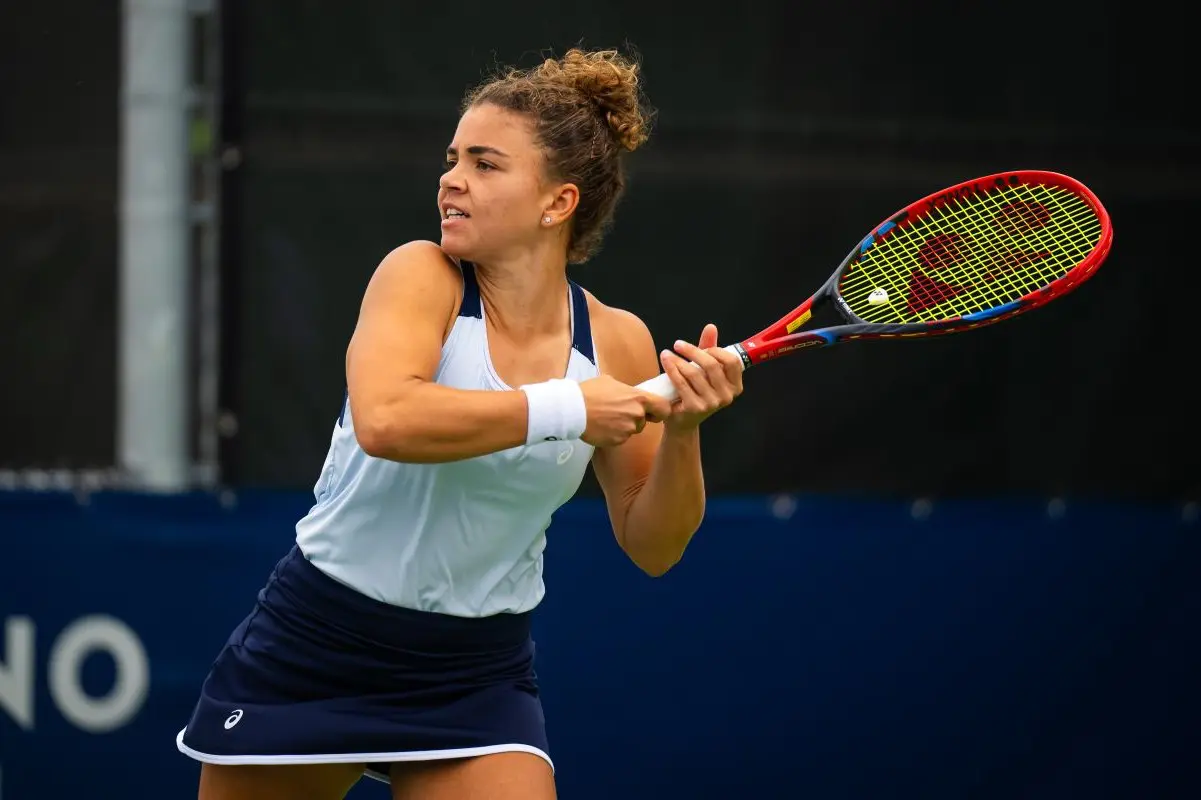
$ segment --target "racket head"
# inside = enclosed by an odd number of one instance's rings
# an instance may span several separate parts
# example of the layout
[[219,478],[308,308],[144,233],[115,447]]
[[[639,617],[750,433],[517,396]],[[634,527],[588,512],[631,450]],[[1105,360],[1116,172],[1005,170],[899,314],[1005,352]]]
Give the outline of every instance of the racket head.
[[[1094,193],[1073,177],[1042,170],[1020,170],[993,174],[963,182],[931,194],[889,216],[860,240],[816,294],[777,322],[742,343],[751,364],[804,347],[829,344],[848,339],[928,336],[990,325],[1038,307],[1073,290],[1094,274],[1110,252],[1113,237],[1109,214]],[[830,300],[848,324],[814,331],[796,332],[810,317],[814,306]]]

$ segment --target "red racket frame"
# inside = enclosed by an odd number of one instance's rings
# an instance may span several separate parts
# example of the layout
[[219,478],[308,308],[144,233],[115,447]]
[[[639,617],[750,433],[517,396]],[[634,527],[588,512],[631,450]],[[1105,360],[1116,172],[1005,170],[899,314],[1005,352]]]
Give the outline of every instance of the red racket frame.
[[[803,303],[768,327],[733,346],[748,367],[804,348],[829,346],[847,340],[934,336],[990,325],[1034,309],[1071,292],[1091,276],[1107,257],[1112,245],[1112,226],[1108,212],[1093,192],[1074,178],[1055,172],[1036,170],[1018,170],[998,173],[966,181],[931,194],[905,207],[882,222],[854,247],[822,287]],[[1064,275],[1051,283],[1000,307],[983,312],[935,322],[888,324],[866,322],[854,314],[837,293],[839,280],[849,267],[874,244],[946,204],[965,196],[1021,184],[1055,185],[1071,191],[1091,207],[1101,223],[1101,232],[1097,244],[1086,258]],[[831,300],[849,324],[790,333],[787,326]]]

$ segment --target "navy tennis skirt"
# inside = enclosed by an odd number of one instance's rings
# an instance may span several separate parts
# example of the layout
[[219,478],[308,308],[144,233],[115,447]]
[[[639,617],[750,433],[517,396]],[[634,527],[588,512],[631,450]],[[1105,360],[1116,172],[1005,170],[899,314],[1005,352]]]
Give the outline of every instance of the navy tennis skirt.
[[392,762],[467,757],[507,751],[525,751],[551,761],[535,673],[529,614],[502,614],[481,618],[464,618],[407,609],[376,601],[322,573],[294,547],[275,567],[251,612],[233,632],[210,669],[190,721],[177,737],[178,749],[199,761],[220,764],[366,763],[368,776],[387,781]]

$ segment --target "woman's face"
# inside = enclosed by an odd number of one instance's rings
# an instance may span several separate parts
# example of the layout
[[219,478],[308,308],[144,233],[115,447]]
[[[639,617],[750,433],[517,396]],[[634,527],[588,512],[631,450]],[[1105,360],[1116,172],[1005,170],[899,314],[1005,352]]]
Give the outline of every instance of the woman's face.
[[527,247],[546,230],[542,217],[554,203],[556,193],[545,177],[545,158],[535,139],[532,124],[526,117],[489,104],[469,108],[462,116],[446,155],[446,169],[439,183],[438,202],[441,219],[441,245],[446,252],[460,259],[484,263]]

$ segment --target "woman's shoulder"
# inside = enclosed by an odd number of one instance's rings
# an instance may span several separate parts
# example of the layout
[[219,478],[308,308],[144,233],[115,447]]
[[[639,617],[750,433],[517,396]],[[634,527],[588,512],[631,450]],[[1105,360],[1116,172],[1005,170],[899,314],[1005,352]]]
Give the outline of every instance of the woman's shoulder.
[[392,248],[376,266],[365,291],[364,304],[408,307],[415,302],[427,311],[445,312],[446,320],[443,339],[448,335],[463,298],[464,278],[459,261],[445,252],[437,243],[425,240],[413,240]]
[[650,329],[643,319],[632,311],[604,303],[588,290],[584,289],[598,357],[598,365],[602,372],[626,383],[637,383],[658,374],[659,370],[656,347]]
[[444,251],[441,246],[434,242],[426,240],[412,240],[395,247],[386,254],[376,268],[376,274],[382,273],[386,276],[417,273],[435,278],[439,277],[448,278],[457,277],[461,280],[461,267],[458,260]]
[[434,301],[441,296],[457,296],[461,299],[464,281],[463,271],[458,260],[444,251],[437,243],[425,240],[412,240],[394,248],[386,254],[376,267],[369,281],[367,293],[408,294],[416,293]]

